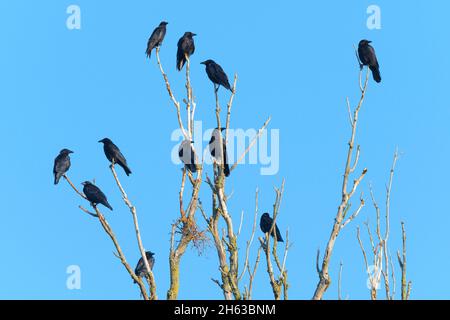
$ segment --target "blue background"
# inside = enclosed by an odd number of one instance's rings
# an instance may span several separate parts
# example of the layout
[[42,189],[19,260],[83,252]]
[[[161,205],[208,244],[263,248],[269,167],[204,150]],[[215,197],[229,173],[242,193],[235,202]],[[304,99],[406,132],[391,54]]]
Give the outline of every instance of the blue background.
[[[170,22],[160,56],[178,99],[184,95],[184,73],[175,72],[176,42],[185,31],[195,32],[197,49],[192,58],[192,79],[198,103],[197,119],[201,119],[205,128],[215,127],[214,102],[211,85],[200,62],[210,57],[221,64],[230,77],[236,72],[239,79],[231,125],[236,128],[259,128],[270,114],[273,119],[269,127],[280,130],[280,172],[274,176],[260,176],[258,165],[240,166],[228,180],[228,192],[235,191],[229,206],[237,226],[242,209],[247,214],[240,243],[242,260],[253,217],[255,188],[260,187],[260,211],[270,211],[275,196],[273,189],[286,177],[286,189],[278,222],[283,231],[289,227],[292,244],[288,260],[291,299],[311,299],[318,279],[315,269],[316,250],[326,245],[340,199],[340,191],[350,129],[345,101],[347,95],[354,106],[358,98],[358,71],[353,48],[362,37],[372,40],[381,65],[382,83],[377,85],[371,79],[366,101],[361,112],[357,141],[362,147],[360,169],[367,167],[370,171],[361,186],[368,204],[357,219],[344,230],[338,239],[331,264],[332,284],[324,298],[337,299],[337,279],[340,260],[344,263],[342,293],[352,299],[369,299],[363,260],[356,238],[356,227],[368,219],[375,223],[375,213],[369,201],[368,184],[372,183],[379,203],[384,207],[384,194],[393,155],[397,146],[402,154],[395,177],[391,206],[391,253],[401,248],[400,221],[405,221],[408,235],[408,278],[413,281],[412,298],[450,298],[447,273],[450,266],[448,228],[449,161],[450,157],[448,91],[449,76],[448,1],[377,1],[382,13],[382,30],[369,30],[366,25],[368,1],[331,2],[267,1],[186,2],[174,1],[75,1],[81,8],[81,30],[68,30],[66,25],[68,1],[0,1],[0,28],[2,47],[0,54],[0,142],[2,153],[0,247],[2,259],[0,266],[0,298],[50,299],[138,299],[140,294],[113,253],[113,245],[98,223],[77,208],[83,201],[64,183],[53,186],[52,169],[54,157],[64,147],[74,150],[69,176],[76,184],[94,177],[116,210],[105,213],[117,235],[128,260],[133,267],[139,257],[130,214],[120,198],[98,140],[107,135],[122,149],[134,173],[128,178],[119,170],[122,182],[138,211],[145,247],[156,253],[155,273],[159,298],[164,298],[168,287],[168,254],[170,225],[178,216],[178,195],[181,166],[172,164],[170,153],[175,144],[169,137],[177,125],[174,109],[167,95],[155,59],[147,60],[144,53],[148,37],[162,19]],[[223,298],[220,289],[209,279],[220,278],[215,247],[208,247],[200,257],[191,247],[182,260],[179,299]],[[272,298],[263,258],[254,284],[254,298]],[[81,267],[81,290],[68,290],[66,269],[70,264]],[[210,191],[204,183],[201,198],[210,199]],[[223,105],[230,93],[220,90]],[[396,262],[398,294],[400,274]],[[252,262],[257,246],[255,241],[252,252]],[[205,225],[198,212],[198,223]]]

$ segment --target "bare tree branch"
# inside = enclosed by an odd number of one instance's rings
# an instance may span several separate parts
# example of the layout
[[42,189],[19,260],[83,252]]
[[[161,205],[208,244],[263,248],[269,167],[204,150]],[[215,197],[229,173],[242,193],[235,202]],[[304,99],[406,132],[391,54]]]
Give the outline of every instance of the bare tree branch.
[[[275,202],[273,206],[273,222],[270,230],[265,236],[265,241],[263,238],[259,238],[260,242],[265,254],[266,258],[267,271],[275,300],[281,299],[281,290],[283,290],[284,299],[288,300],[288,291],[289,285],[287,277],[288,275],[285,267],[288,251],[290,247],[289,238],[289,231],[286,232],[285,246],[283,258],[281,263],[277,253],[277,238],[276,233],[274,230],[281,203],[284,190],[285,181],[283,180],[281,188],[275,188],[276,196]],[[279,272],[279,275],[276,279],[272,262],[272,257],[275,262],[275,264]],[[270,235],[274,235],[272,252],[270,248]]]
[[257,189],[255,193],[255,211],[253,224],[252,231],[250,238],[247,242],[245,257],[244,265],[241,274],[238,278],[238,282],[241,281],[245,274],[247,270],[247,268],[249,264],[249,257],[251,244],[253,243],[255,233],[256,229],[258,212],[258,200],[259,190]]
[[[376,235],[378,242],[377,244],[374,243],[374,239],[370,230],[369,224],[367,221],[366,225],[372,248],[374,260],[373,264],[375,269],[375,275],[370,277],[372,285],[372,291],[371,295],[372,299],[376,298],[376,290],[378,287],[381,279],[377,277],[380,273],[383,277],[385,291],[387,300],[394,300],[396,287],[395,278],[395,274],[393,266],[392,256],[390,254],[388,243],[390,232],[390,202],[395,168],[399,155],[398,150],[396,150],[394,154],[393,162],[390,170],[389,181],[386,187],[386,195],[385,228],[384,232],[381,231],[381,211],[376,200],[372,186],[369,184],[370,194],[376,215]],[[365,263],[367,269],[367,260],[365,256]],[[390,279],[392,279],[393,286],[391,287]],[[359,236],[359,228],[357,231]],[[406,282],[404,284],[406,288]]]
[[[88,214],[97,218],[101,224],[104,230],[108,235],[112,241],[115,247],[117,252],[116,256],[118,257],[125,268],[131,277],[137,284],[140,290],[142,296],[145,300],[149,300],[149,297],[142,279],[138,277],[128,263],[123,252],[115,235],[112,229],[106,219],[97,207],[92,205],[95,211],[95,214],[90,212],[81,206],[78,207],[84,212]],[[65,179],[78,195],[82,198],[88,201],[85,195],[77,189],[73,183],[70,180],[67,175],[63,175]]]
[[160,61],[159,52],[159,47],[156,48],[156,52],[157,62],[161,73],[164,79],[168,93],[176,109],[178,122],[180,128],[186,140],[191,140],[190,136],[189,136],[184,127],[181,115],[181,109],[180,104],[176,99],[172,91],[167,74],[164,71],[162,65]]
[[406,253],[407,255],[406,246],[406,235],[405,226],[404,222],[401,222],[402,230],[402,244],[403,242],[402,257],[398,251],[397,253],[398,259],[402,274],[401,283],[401,294],[402,300],[408,300],[410,296],[411,288],[411,282],[410,280],[407,284],[407,264]]
[[244,300],[251,300],[252,298],[253,283],[260,260],[261,253],[262,249],[261,245],[258,249],[257,254],[256,260],[253,269],[253,271],[251,271],[250,266],[250,264],[247,264],[247,267],[249,275],[249,283],[248,290],[247,288],[244,292]]
[[[354,112],[352,125],[351,126],[351,136],[348,145],[349,146],[348,150],[343,179],[342,190],[342,199],[338,209],[330,236],[326,248],[319,274],[319,280],[313,298],[314,300],[318,300],[322,299],[324,294],[331,283],[331,278],[329,274],[329,266],[336,239],[339,235],[345,214],[345,211],[349,204],[350,199],[355,193],[358,186],[366,174],[368,169],[363,170],[361,175],[353,181],[353,186],[350,192],[347,191],[350,174],[355,168],[351,165],[354,152],[354,146],[359,113],[363,103],[367,89],[369,77],[369,70],[367,70],[364,86],[361,91],[361,96],[358,104]],[[362,70],[359,74],[361,79]]]
[[[66,174],[63,175],[64,178],[76,193],[81,197],[86,200],[87,200],[86,196],[75,187],[75,185],[74,185]],[[91,213],[87,212],[87,213],[92,215]]]
[[252,140],[247,148],[238,159],[230,169],[230,172],[232,172],[245,157],[261,136],[267,127],[271,120],[271,117],[269,117],[263,125],[258,131],[258,132],[254,138]]
[[115,163],[113,160],[110,166],[111,171],[117,185],[122,195],[124,202],[129,209],[132,215],[139,250],[141,254],[144,264],[146,271],[146,278],[148,282],[150,293],[150,297],[152,301],[157,299],[156,289],[156,285],[153,273],[151,269],[146,255],[146,251],[143,245],[140,232],[138,220],[136,207],[132,204],[127,195],[119,179],[115,170]]

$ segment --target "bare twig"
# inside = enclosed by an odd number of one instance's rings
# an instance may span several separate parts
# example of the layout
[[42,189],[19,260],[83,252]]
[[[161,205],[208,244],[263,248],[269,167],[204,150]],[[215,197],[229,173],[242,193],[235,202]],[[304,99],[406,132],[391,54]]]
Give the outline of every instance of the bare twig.
[[226,126],[226,130],[225,137],[226,145],[228,142],[228,133],[230,126],[231,111],[234,99],[236,93],[236,89],[238,77],[237,74],[235,74],[234,79],[232,90],[232,95],[231,93],[230,99],[227,106],[227,111]]
[[234,170],[238,165],[244,159],[247,154],[255,144],[261,136],[267,127],[271,120],[271,117],[269,117],[260,129],[259,129],[257,134],[256,135],[252,140],[249,145],[246,149],[238,159],[233,165],[230,169],[230,172]]
[[98,218],[98,215],[95,213],[93,213],[86,209],[82,206],[80,204],[79,208],[84,212],[92,216],[93,217]]
[[338,300],[342,300],[341,293],[341,288],[342,282],[341,284],[342,278],[342,276],[343,264],[341,260],[340,265],[338,281]]
[[255,233],[256,229],[258,212],[258,200],[259,190],[257,189],[255,193],[255,211],[253,224],[251,236],[250,238],[247,242],[245,258],[243,269],[240,276],[238,277],[238,281],[241,281],[245,274],[247,270],[247,267],[249,263],[249,256],[251,244],[253,243]]
[[[86,196],[75,187],[75,185],[74,185],[66,174],[63,175],[64,178],[69,184],[76,193],[84,199],[87,200]],[[86,212],[90,214],[92,213]]]
[[161,73],[164,79],[168,93],[176,109],[178,122],[180,128],[186,140],[191,140],[191,138],[184,128],[183,122],[181,116],[181,109],[180,104],[176,99],[172,91],[167,74],[164,71],[160,60],[159,53],[159,47],[156,48],[156,52],[157,62]]

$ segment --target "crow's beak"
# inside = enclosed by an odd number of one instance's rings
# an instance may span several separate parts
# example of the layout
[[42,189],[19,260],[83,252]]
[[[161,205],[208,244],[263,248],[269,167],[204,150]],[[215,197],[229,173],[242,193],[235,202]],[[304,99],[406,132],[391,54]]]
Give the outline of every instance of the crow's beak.
[[98,143],[102,143],[103,141],[104,140],[99,140]]
[[68,153],[70,154],[75,153],[73,151],[69,150]]
[[368,41],[368,43],[372,43],[372,41]]
[[198,34],[192,33],[192,36],[196,36]]
[[206,61],[204,61],[199,64],[201,64],[206,65]]

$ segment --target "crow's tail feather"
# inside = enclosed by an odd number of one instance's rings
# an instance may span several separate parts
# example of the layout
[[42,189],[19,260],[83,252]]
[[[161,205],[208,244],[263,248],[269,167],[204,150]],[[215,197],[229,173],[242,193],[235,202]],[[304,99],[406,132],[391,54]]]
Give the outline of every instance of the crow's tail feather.
[[382,82],[381,81],[381,77],[380,72],[378,67],[370,67],[370,71],[371,70],[373,75],[373,79],[378,83]]
[[128,176],[132,173],[128,166],[126,165],[124,165],[122,166],[127,176]]
[[61,177],[61,175],[59,174],[55,174],[54,183],[54,185],[57,185],[58,184]]
[[176,68],[179,72],[180,71],[182,70],[184,66],[186,61],[184,57],[183,57],[179,59],[177,59],[177,63]]
[[277,240],[279,242],[284,242],[284,241],[279,230],[278,229],[276,230]]
[[106,207],[112,211],[113,211],[113,209],[111,205],[106,201],[104,205],[106,206],[104,207]]

